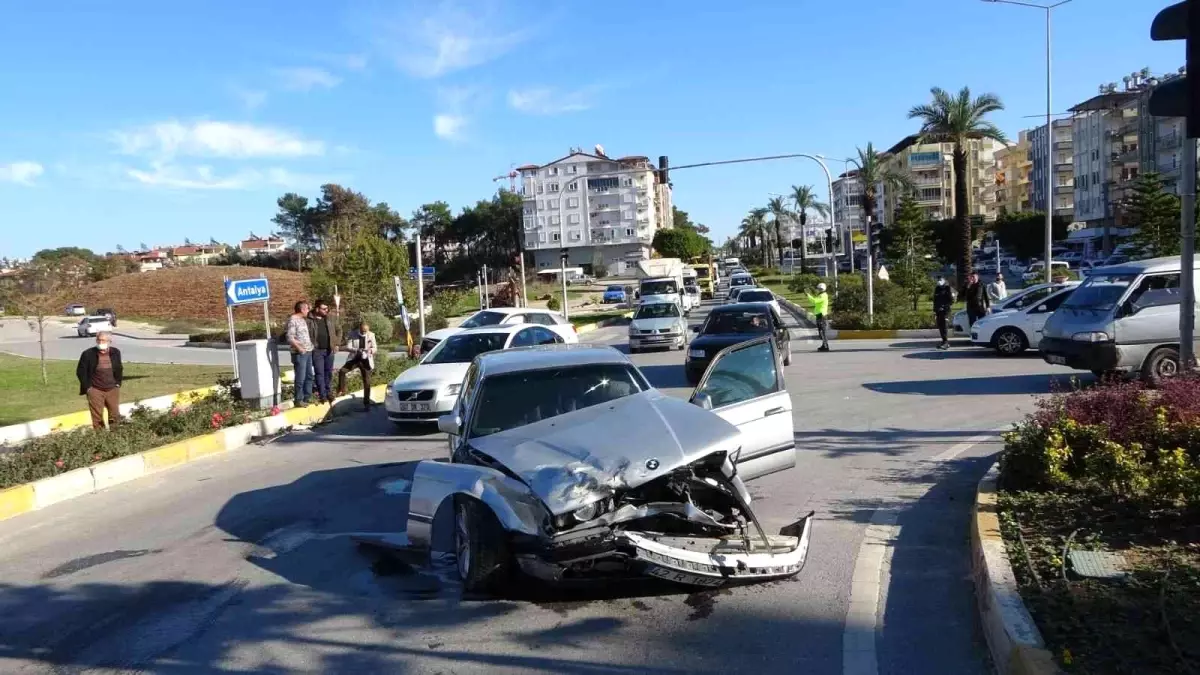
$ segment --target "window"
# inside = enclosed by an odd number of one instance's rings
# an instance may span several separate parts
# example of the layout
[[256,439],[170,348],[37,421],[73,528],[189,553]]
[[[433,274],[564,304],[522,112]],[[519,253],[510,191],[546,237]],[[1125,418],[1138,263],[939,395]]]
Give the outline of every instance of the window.
[[556,167],[550,167],[548,171],[548,175],[554,176],[558,175],[558,168]]
[[587,183],[589,189],[595,190],[606,191],[610,189],[615,189],[619,187],[619,179],[615,177],[611,177],[607,178],[598,178],[588,179]]
[[[569,173],[574,174],[576,174],[578,170],[578,166],[576,165],[571,165],[569,168]],[[575,185],[573,182],[571,185]],[[569,189],[574,189],[573,187]]]
[[696,391],[697,395],[704,394],[710,397],[713,408],[745,402],[780,391],[778,379],[777,362],[770,341],[761,341],[728,353],[714,363],[701,386]]
[[577,208],[579,205],[579,199],[576,197],[572,197],[567,200],[567,208]]
[[551,233],[551,241],[554,242],[559,242],[560,240],[560,233],[556,232],[552,232],[554,233]]
[[532,346],[536,344],[535,337],[533,329],[522,329],[514,336],[510,346],[514,348]]
[[569,233],[569,239],[572,241],[580,241],[582,237],[582,233],[578,231],[573,231]]
[[635,230],[632,228],[626,228],[625,232],[627,237],[631,237],[635,235]]
[[502,333],[475,333],[454,335],[442,341],[421,361],[424,364],[470,363],[478,354],[503,349],[507,336]]
[[1052,297],[1044,303],[1031,310],[1030,314],[1052,313],[1067,299],[1074,293],[1074,288],[1060,293]]
[[1181,294],[1179,273],[1172,273],[1149,276],[1145,277],[1130,296],[1127,302],[1134,310],[1140,311],[1151,307],[1172,306],[1180,304]]
[[547,192],[559,192],[559,183],[555,182],[556,183],[547,183]]
[[578,188],[578,183],[576,182],[572,182],[567,184],[566,189],[568,191],[576,191]]
[[581,221],[581,217],[579,213],[568,214],[568,223],[573,224],[579,224]]
[[558,209],[560,205],[560,201],[557,199],[553,199],[551,200],[547,200],[547,208],[553,210]]
[[531,312],[525,315],[525,322],[546,326],[557,324],[551,314],[544,312]]
[[561,224],[561,216],[555,215],[550,217],[550,225],[557,225]]

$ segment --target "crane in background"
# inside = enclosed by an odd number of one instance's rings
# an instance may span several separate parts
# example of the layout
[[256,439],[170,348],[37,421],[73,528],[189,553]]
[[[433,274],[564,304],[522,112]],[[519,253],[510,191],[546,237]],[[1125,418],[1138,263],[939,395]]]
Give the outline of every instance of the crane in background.
[[510,187],[510,192],[516,192],[516,179],[519,175],[515,168],[511,168],[508,173],[492,178],[493,182],[504,180],[506,177],[509,181]]

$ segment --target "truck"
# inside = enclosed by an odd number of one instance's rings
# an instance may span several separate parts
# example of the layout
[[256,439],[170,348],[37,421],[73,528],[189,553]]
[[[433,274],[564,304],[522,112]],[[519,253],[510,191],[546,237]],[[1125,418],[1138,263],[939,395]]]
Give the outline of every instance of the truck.
[[682,306],[683,278],[684,263],[679,258],[658,258],[638,261],[636,275],[639,281],[639,286],[637,295],[638,303],[674,302]]

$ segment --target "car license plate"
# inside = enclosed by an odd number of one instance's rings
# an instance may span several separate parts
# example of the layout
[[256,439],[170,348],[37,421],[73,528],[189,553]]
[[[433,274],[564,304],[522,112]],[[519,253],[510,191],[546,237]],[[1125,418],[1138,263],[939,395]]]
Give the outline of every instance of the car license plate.
[[710,577],[681,572],[673,569],[651,565],[649,565],[646,570],[649,575],[674,582],[692,585],[708,586],[712,587],[724,585],[727,581],[721,577]]
[[1061,365],[1066,365],[1066,361],[1065,357],[1059,355],[1051,354],[1047,354],[1046,357],[1046,361],[1049,363]]
[[427,403],[399,403],[398,407],[401,412],[429,412],[431,409],[431,404]]

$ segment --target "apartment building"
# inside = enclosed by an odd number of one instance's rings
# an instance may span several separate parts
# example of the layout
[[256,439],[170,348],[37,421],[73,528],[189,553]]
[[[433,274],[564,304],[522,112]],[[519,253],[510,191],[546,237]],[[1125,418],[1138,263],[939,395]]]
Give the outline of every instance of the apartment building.
[[1113,247],[1112,236],[1126,234],[1120,230],[1125,227],[1122,204],[1130,193],[1132,180],[1139,174],[1140,154],[1138,144],[1139,116],[1137,82],[1125,90],[1117,90],[1115,83],[1102,86],[1098,95],[1071,108],[1074,163],[1075,220],[1085,223],[1087,229],[1075,239],[1088,239],[1087,248],[1097,253],[1109,253]]
[[1031,176],[1033,163],[1030,154],[1031,144],[1029,131],[1021,131],[1017,142],[994,151],[996,164],[994,190],[997,216],[1030,211],[1032,207]]
[[[1049,208],[1048,203],[1053,204],[1053,216],[1060,218],[1075,220],[1075,143],[1073,133],[1073,119],[1053,120],[1050,126],[1042,125],[1029,132],[1029,152],[1031,160],[1030,189],[1032,210],[1044,212]],[[1047,173],[1051,174],[1050,179],[1053,187],[1049,202],[1047,194]],[[1050,145],[1046,144],[1048,132]]]
[[[916,202],[929,220],[942,220],[954,217],[955,211],[953,156],[953,143],[919,144],[917,135],[911,135],[902,140],[887,151],[884,162],[910,174],[914,185]],[[970,207],[968,215],[994,221],[997,215],[996,195],[994,189],[996,178],[996,152],[1006,146],[990,139],[971,139],[967,149],[967,187]],[[898,191],[886,188],[876,192],[883,195],[882,208],[877,210],[877,216],[885,226],[892,221],[900,200]]]
[[833,183],[833,202],[832,206],[834,222],[841,225],[843,236],[854,242],[856,250],[866,250],[866,240],[865,219],[862,206],[862,196],[863,192],[858,170],[851,170],[840,175]]
[[1178,72],[1159,77],[1150,76],[1147,68],[1136,75],[1144,78],[1145,85],[1138,90],[1138,134],[1139,168],[1142,173],[1157,172],[1163,180],[1166,189],[1178,193],[1185,126],[1183,117],[1156,117],[1149,114],[1148,106],[1150,95],[1157,86],[1175,79],[1185,74],[1186,68],[1180,68]]
[[286,243],[283,239],[272,236],[265,237],[259,237],[252,232],[248,238],[240,242],[239,249],[244,253],[252,255],[267,255],[279,252],[286,249]]
[[582,267],[586,273],[597,274],[602,268],[607,274],[618,275],[634,269],[637,261],[651,258],[651,241],[658,229],[673,226],[671,193],[667,157],[660,157],[656,168],[646,156],[609,157],[599,145],[592,154],[573,147],[567,156],[544,165],[529,164],[516,168],[520,176],[526,250],[533,253],[534,267],[539,270],[559,267],[562,253],[567,253],[567,267]]

